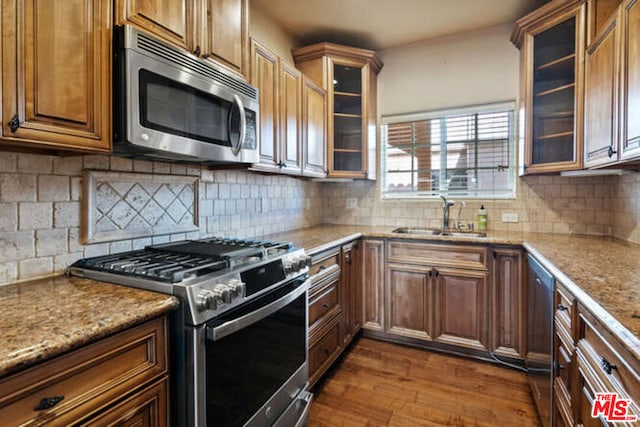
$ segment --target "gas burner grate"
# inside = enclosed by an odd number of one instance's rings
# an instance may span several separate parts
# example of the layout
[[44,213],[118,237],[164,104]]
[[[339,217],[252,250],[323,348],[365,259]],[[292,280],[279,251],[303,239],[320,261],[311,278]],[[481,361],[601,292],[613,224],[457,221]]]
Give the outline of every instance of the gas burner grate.
[[221,270],[228,267],[227,261],[216,258],[197,255],[181,254],[145,249],[132,252],[84,259],[76,262],[73,267],[85,268],[128,276],[145,278],[167,283],[176,283],[191,277],[195,277]]

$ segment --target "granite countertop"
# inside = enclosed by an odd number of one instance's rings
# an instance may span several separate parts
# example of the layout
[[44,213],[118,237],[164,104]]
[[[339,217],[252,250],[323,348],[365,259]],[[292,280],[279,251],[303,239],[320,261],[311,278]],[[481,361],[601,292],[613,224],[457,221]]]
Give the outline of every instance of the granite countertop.
[[0,286],[0,376],[63,353],[173,310],[179,305],[179,301],[173,296],[74,277],[58,276],[56,277]]
[[522,246],[533,255],[565,285],[579,301],[599,317],[612,333],[618,337],[622,344],[640,359],[640,245],[609,237],[565,235],[557,234],[488,232],[485,238],[399,234],[390,232],[396,227],[351,226],[347,225],[321,225],[304,229],[266,236],[270,239],[293,242],[296,246],[303,247],[311,254],[362,236],[372,238],[388,238],[483,244]]

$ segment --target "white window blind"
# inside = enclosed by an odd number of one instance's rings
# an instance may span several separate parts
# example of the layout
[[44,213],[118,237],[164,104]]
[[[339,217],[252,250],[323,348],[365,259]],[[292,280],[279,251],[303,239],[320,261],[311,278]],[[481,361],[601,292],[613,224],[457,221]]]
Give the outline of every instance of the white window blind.
[[505,198],[514,197],[515,169],[515,139],[513,102],[460,109],[383,118],[382,130],[383,146],[382,157],[383,198],[411,197],[433,197],[442,194],[481,198]]

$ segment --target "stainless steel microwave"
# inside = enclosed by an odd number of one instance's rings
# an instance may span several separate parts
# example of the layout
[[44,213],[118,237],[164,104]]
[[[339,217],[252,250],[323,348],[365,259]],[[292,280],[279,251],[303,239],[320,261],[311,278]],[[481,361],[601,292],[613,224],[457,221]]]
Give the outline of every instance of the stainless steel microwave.
[[258,159],[257,143],[258,99],[258,90],[222,68],[180,49],[173,47],[130,26],[126,25],[114,28],[114,154],[130,157],[157,160],[185,161],[214,164],[221,163],[256,163]]

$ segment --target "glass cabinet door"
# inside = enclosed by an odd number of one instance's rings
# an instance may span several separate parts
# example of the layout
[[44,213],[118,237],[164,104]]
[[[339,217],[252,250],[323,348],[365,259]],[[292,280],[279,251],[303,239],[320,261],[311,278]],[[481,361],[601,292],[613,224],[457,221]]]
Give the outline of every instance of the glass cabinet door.
[[575,157],[575,98],[576,90],[575,67],[576,62],[575,45],[575,16],[535,36],[533,50],[534,76],[533,82],[532,135],[531,165],[560,162],[572,162]]
[[522,63],[524,122],[523,130],[525,162],[525,173],[536,173],[555,172],[580,169],[582,166],[584,77],[583,62],[584,55],[586,7],[584,2],[577,1],[560,9],[548,5],[543,7],[549,13],[545,14],[531,14],[522,18],[516,23],[517,35],[511,40],[521,49]]
[[338,63],[333,63],[333,170],[358,173],[363,171],[363,69],[359,67],[343,65]]

